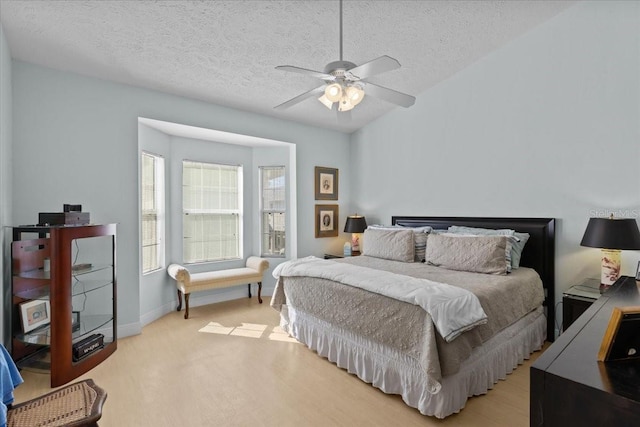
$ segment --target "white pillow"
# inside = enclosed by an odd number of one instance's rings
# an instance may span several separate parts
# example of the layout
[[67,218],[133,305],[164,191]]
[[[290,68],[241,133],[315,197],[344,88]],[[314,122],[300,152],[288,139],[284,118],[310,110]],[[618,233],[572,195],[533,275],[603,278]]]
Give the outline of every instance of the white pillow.
[[507,264],[505,260],[505,254],[507,250],[508,242],[508,236],[479,236],[444,234],[429,234],[425,257],[428,264],[437,266],[452,270],[505,275],[507,274]]
[[407,227],[396,225],[392,225],[390,226],[373,224],[375,225],[369,225],[368,228],[382,230],[396,231],[401,230],[412,230],[414,233],[414,262],[424,262],[425,258],[425,253],[428,234],[433,230],[431,226],[411,227]]
[[512,245],[509,258],[510,258],[510,264],[513,269],[519,268],[521,255],[525,245],[530,237],[531,236],[527,233],[516,232],[515,230],[507,229],[491,229],[462,226],[450,226],[447,232],[454,233],[484,235],[502,235],[513,236],[511,241]]
[[369,228],[365,230],[363,237],[363,250],[362,255],[405,262],[413,262],[415,257],[414,236],[414,232],[410,229],[383,229]]

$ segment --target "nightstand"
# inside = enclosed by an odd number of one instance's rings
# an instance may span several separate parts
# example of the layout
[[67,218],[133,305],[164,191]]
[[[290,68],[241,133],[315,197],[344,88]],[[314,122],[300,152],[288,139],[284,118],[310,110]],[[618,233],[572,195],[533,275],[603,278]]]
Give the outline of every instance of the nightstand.
[[563,293],[563,331],[566,331],[573,322],[592,304],[601,296],[600,279],[585,279],[580,283],[573,286]]
[[[329,259],[344,258],[346,257],[342,254],[337,254],[325,253],[324,255],[324,259]],[[353,252],[351,256],[359,256],[360,254],[360,252]]]

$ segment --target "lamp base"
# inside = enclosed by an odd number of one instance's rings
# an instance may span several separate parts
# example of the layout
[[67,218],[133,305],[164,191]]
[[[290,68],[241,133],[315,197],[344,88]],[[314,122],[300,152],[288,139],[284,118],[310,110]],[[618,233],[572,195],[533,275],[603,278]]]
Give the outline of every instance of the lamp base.
[[621,266],[621,251],[619,250],[602,249],[601,272],[601,287],[609,288],[620,276]]
[[351,243],[352,251],[359,252],[361,252],[360,244],[361,238],[361,233],[352,233]]

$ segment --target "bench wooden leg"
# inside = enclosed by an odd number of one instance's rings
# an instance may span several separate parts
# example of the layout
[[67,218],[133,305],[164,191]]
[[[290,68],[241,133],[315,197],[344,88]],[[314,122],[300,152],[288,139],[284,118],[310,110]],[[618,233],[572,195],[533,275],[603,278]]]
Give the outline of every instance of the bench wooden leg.
[[178,300],[178,305],[176,311],[181,311],[182,307],[182,294],[180,290],[178,288],[177,292]]
[[[261,297],[262,284],[261,282],[257,282],[258,286],[258,300],[261,305],[263,301]],[[251,290],[251,284],[248,284],[248,297],[250,298],[252,297]]]
[[190,295],[191,294],[187,293],[184,295],[185,303],[185,312],[184,319],[188,319],[189,313],[189,299]]

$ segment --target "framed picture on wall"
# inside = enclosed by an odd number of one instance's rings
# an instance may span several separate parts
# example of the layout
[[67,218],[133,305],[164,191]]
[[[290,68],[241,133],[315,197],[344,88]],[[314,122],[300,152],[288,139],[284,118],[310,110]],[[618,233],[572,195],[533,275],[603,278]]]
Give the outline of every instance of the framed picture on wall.
[[338,236],[339,209],[338,205],[315,205],[315,238],[330,237],[334,237]]
[[338,200],[338,169],[315,166],[315,200]]
[[50,304],[48,300],[32,300],[20,304],[20,314],[23,332],[26,333],[35,329],[50,324]]

